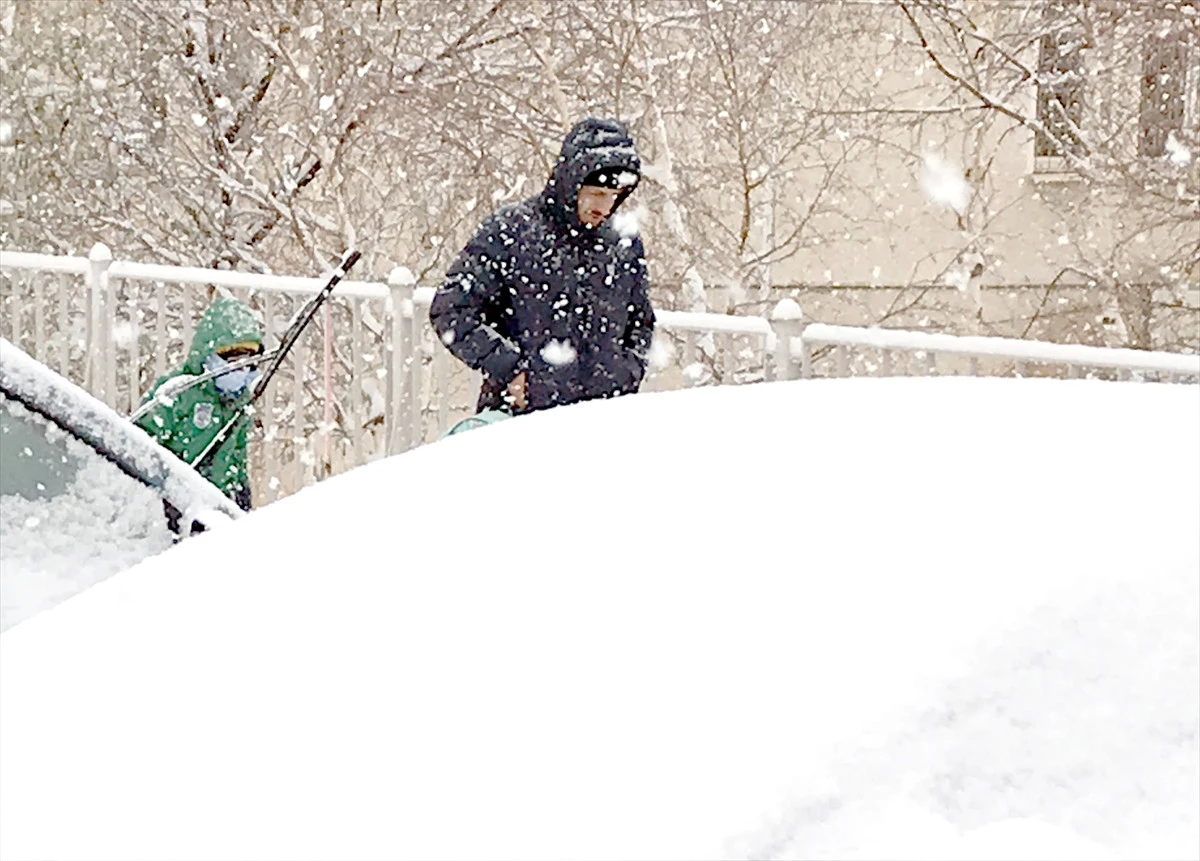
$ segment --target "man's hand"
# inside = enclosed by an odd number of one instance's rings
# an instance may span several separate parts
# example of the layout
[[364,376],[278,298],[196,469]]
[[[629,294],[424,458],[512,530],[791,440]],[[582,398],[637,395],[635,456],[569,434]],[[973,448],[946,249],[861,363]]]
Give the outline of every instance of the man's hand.
[[506,400],[517,410],[524,410],[527,404],[526,395],[526,373],[522,370],[509,384],[506,390]]

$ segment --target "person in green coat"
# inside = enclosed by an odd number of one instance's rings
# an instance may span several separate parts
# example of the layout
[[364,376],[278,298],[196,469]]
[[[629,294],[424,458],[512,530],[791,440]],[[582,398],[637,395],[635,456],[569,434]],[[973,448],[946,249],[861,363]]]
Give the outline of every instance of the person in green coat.
[[[139,419],[136,423],[167,449],[189,464],[201,454],[225,424],[246,404],[259,374],[257,367],[242,367],[191,386],[186,385],[189,377],[220,370],[236,360],[263,353],[263,331],[249,307],[237,300],[221,299],[208,308],[197,326],[186,362],[181,367],[159,379],[143,399],[144,404],[161,392],[160,403]],[[243,422],[199,468],[199,472],[245,511],[251,508],[251,496],[248,462],[248,422]],[[177,395],[170,392],[174,387],[181,387]]]

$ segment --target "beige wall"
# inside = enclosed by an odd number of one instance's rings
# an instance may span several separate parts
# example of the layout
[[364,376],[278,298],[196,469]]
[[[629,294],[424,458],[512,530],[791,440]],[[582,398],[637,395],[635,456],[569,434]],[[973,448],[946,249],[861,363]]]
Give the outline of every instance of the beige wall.
[[[752,251],[767,247],[772,209],[777,226],[800,218],[832,163],[853,146],[855,152],[838,171],[831,201],[813,220],[792,256],[771,266],[770,281],[777,287],[803,287],[802,303],[815,319],[866,325],[923,290],[918,307],[941,306],[940,315],[915,315],[908,323],[971,330],[982,312],[983,331],[1020,335],[1049,283],[1086,285],[1085,272],[1102,271],[1117,283],[1159,283],[1161,263],[1185,245],[1189,228],[1200,238],[1200,222],[1180,217],[1187,209],[1138,192],[1137,186],[1049,171],[1033,157],[1034,132],[995,111],[907,115],[893,113],[967,102],[919,49],[901,48],[883,35],[904,32],[905,22],[892,8],[846,7],[841,15],[878,15],[877,28],[857,32],[843,28],[826,56],[829,77],[875,81],[863,100],[891,112],[870,118],[848,115],[843,135],[817,142],[820,159],[802,159],[780,171],[757,193],[760,207],[751,239]],[[1129,26],[1095,34],[1096,45],[1088,54],[1086,132],[1112,138],[1111,151],[1135,153],[1140,74],[1137,45],[1143,33]],[[967,174],[972,204],[961,217],[930,202],[921,189],[922,154],[934,151]],[[1058,292],[1051,304],[1070,303],[1072,326],[1044,329],[1044,335],[1099,342],[1104,320],[1116,301],[1103,290]],[[970,4],[982,27],[1009,34],[1038,25],[1037,4],[981,1]],[[662,200],[648,188],[647,244],[652,268],[667,283],[678,276],[666,251],[676,242],[663,225]],[[928,289],[946,284],[947,272],[964,251],[979,251],[986,266],[976,285],[982,293]],[[725,210],[722,220],[728,229],[736,229],[742,204],[734,189],[706,188],[691,197],[696,206]],[[727,260],[704,273],[715,308],[724,311],[731,302],[722,286],[752,279]],[[687,162],[687,152],[713,147],[698,119],[693,125],[678,120],[672,131],[677,161]],[[998,79],[992,83],[1014,109],[1034,115],[1036,85],[1010,86]],[[1161,336],[1154,346],[1197,345],[1195,320],[1186,319]],[[1033,39],[1020,60],[1036,68],[1038,43]],[[905,293],[828,289],[870,286],[905,289]],[[1174,222],[1172,227],[1148,228],[1159,221]]]

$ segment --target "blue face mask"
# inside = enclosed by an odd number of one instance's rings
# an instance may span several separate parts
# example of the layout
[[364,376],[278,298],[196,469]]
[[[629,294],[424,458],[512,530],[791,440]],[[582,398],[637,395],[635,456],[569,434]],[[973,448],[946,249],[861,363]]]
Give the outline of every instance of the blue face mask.
[[[221,394],[228,396],[237,396],[244,392],[260,378],[260,372],[255,368],[243,367],[218,375],[213,381],[215,386]],[[204,364],[204,370],[208,372],[219,371],[224,368],[230,367],[230,363],[214,353],[209,355]]]

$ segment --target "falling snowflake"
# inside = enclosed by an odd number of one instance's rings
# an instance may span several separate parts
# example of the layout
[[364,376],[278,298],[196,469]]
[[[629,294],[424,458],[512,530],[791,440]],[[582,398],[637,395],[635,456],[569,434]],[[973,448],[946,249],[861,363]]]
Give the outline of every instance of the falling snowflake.
[[695,386],[706,381],[710,375],[708,370],[702,363],[696,362],[688,365],[683,369],[683,376],[689,385]]
[[113,343],[118,346],[127,347],[134,342],[137,336],[137,330],[131,321],[119,321],[112,326],[111,334]]
[[674,351],[672,347],[669,343],[662,339],[655,337],[652,342],[647,359],[648,368],[652,371],[660,371],[670,366],[674,358]]
[[640,229],[640,210],[623,210],[612,217],[611,222],[613,229],[623,238],[631,238],[639,235]]
[[920,179],[921,187],[927,199],[936,206],[952,210],[960,215],[965,213],[970,199],[970,189],[959,168],[935,153],[928,153],[924,156]]
[[1192,154],[1189,148],[1183,143],[1176,138],[1174,132],[1170,132],[1165,143],[1165,148],[1168,160],[1173,165],[1177,167],[1186,167],[1192,161]]
[[971,279],[970,274],[965,266],[955,266],[947,270],[943,279],[945,284],[956,289],[961,292],[967,292],[971,284]]
[[577,357],[576,351],[569,341],[559,341],[555,340],[545,345],[541,351],[540,355],[550,366],[561,367],[573,363]]

